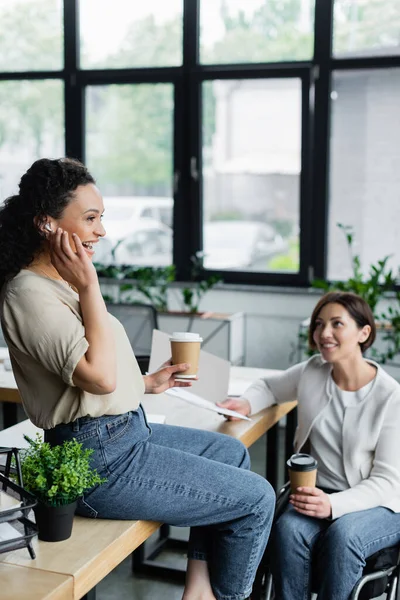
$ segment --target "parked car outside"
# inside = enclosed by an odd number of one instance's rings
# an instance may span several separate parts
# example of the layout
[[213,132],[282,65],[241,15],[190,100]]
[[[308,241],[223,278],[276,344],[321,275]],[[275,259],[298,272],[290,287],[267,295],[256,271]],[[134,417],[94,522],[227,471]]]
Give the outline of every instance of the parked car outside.
[[267,270],[267,260],[276,254],[285,253],[288,249],[288,244],[275,230],[272,226],[266,223],[253,221],[236,221],[218,221],[206,222],[203,229],[204,267],[210,269],[249,270],[258,270],[263,271]]
[[103,223],[106,230],[106,236],[96,245],[94,261],[103,264],[132,264],[154,266],[162,266],[172,263],[172,231],[171,227],[173,215],[173,199],[168,197],[104,196],[105,209]]
[[113,245],[110,239],[106,236],[107,237],[100,238],[98,242],[94,247],[95,253],[93,258],[93,262],[101,264],[106,265],[112,264],[112,253]]
[[169,197],[154,197],[118,196],[114,197],[108,196],[104,196],[104,205],[105,209],[103,223],[107,232],[107,236],[113,241],[117,241],[123,238],[131,231],[135,231],[135,225],[139,219],[147,218],[156,220],[172,228],[173,212],[173,199]]
[[143,266],[166,266],[172,264],[172,247],[173,233],[171,228],[154,219],[143,218],[138,220],[135,227],[121,240],[117,244],[114,248],[113,254],[115,259],[113,262],[120,265],[128,264]]
[[116,240],[109,239],[107,235],[97,243],[94,258],[94,262],[105,264],[151,266],[166,266],[172,264],[172,242],[173,236],[171,228],[154,219],[146,218],[141,218],[131,225],[128,233],[120,239]]

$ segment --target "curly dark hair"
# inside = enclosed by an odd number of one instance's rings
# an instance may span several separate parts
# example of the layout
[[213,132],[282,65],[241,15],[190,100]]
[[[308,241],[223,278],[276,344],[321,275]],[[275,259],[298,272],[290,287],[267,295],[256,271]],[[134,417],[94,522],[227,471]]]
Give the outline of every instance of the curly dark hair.
[[61,218],[64,210],[74,197],[74,192],[78,186],[96,182],[85,166],[77,160],[69,158],[62,158],[54,160],[44,158],[35,161],[21,179],[19,186],[19,194],[8,198],[0,208],[0,288],[23,268],[30,264],[43,243],[44,238],[38,227],[38,223],[43,222],[48,215],[56,219]]

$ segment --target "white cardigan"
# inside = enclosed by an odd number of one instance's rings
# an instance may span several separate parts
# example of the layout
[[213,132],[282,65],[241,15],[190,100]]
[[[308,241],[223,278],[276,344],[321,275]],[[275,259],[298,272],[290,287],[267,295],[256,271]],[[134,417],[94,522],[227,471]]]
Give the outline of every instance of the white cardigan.
[[[345,514],[381,506],[388,508],[395,512],[400,512],[400,385],[376,363],[370,361],[377,369],[377,374],[370,390],[363,401],[356,406],[346,407],[342,428],[343,459],[344,469],[350,488],[340,492],[330,494],[332,509],[332,518],[337,518]],[[318,355],[283,372],[258,380],[249,387],[243,395],[250,403],[253,414],[270,405],[298,399],[298,423],[294,443],[296,451],[300,451],[304,445],[317,418],[332,399],[329,385],[332,367]]]

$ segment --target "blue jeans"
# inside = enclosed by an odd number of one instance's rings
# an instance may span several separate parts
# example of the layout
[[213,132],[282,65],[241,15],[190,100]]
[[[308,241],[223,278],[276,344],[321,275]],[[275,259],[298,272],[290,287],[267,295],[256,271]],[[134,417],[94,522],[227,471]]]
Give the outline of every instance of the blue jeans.
[[276,594],[278,600],[308,600],[311,596],[311,582],[312,568],[318,576],[318,598],[325,600],[348,600],[354,587],[361,577],[367,558],[379,550],[400,543],[400,515],[382,507],[347,514],[333,521],[308,517],[296,512],[290,504],[274,526],[271,540],[272,550],[272,570]]
[[276,498],[271,487],[264,478],[248,470],[250,466],[248,452],[242,443],[229,436],[200,430],[158,424],[148,425],[143,408],[117,416],[89,417],[80,418],[72,423],[59,425],[45,433],[45,440],[57,445],[67,439],[75,438],[86,448],[94,449],[91,464],[107,482],[89,491],[79,502],[77,513],[84,516],[112,519],[139,519],[160,521],[171,525],[191,527],[188,557],[208,561],[212,588],[218,600],[242,600],[250,595],[257,567],[262,557],[269,535]]

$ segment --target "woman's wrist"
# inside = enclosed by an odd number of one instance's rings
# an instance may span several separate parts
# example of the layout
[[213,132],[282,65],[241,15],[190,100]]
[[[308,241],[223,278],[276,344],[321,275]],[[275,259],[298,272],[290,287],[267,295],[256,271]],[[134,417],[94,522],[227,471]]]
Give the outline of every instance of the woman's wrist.
[[151,393],[154,387],[152,375],[151,375],[148,373],[146,373],[143,377],[144,382],[145,386],[145,393]]
[[251,405],[249,401],[245,398],[241,397],[240,399],[243,403],[244,410],[243,413],[246,417],[247,416],[251,415]]

